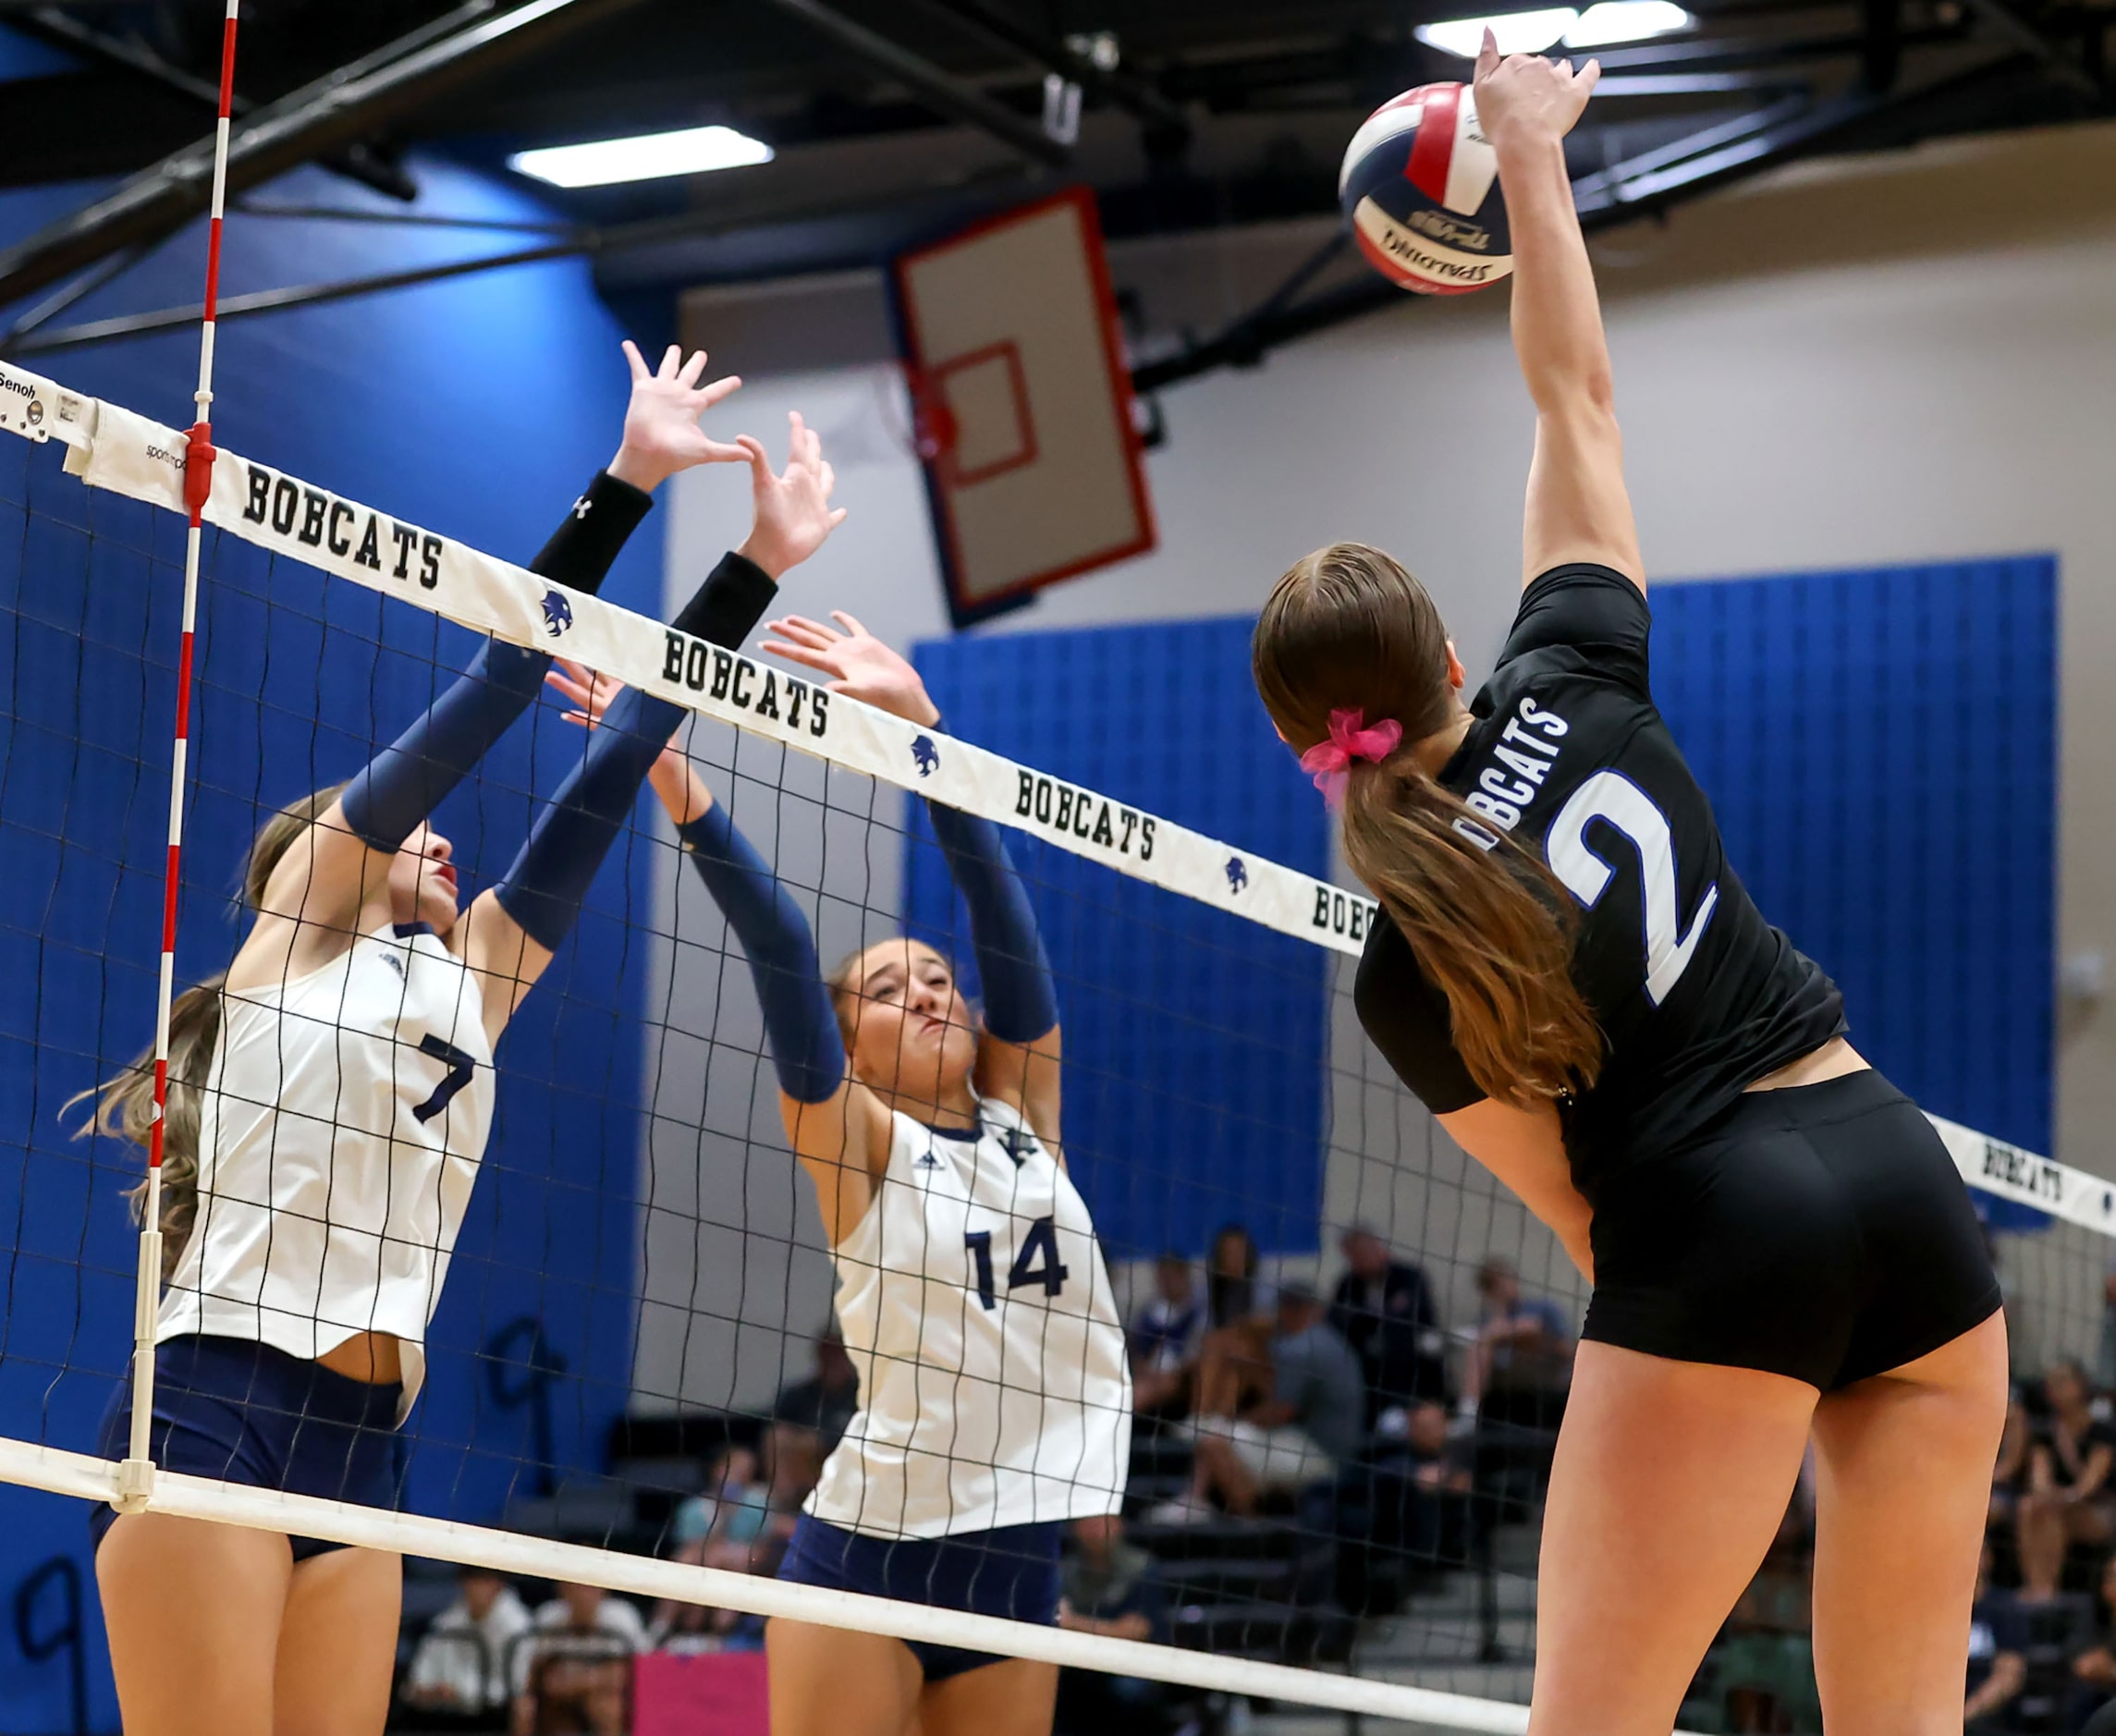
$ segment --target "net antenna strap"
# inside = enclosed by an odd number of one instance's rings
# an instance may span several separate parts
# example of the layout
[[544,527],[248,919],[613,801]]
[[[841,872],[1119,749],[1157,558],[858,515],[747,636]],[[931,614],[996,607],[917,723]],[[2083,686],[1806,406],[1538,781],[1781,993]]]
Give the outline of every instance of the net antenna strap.
[[153,1491],[154,1470],[151,1457],[156,1327],[163,1262],[163,1240],[159,1228],[168,1082],[170,1019],[175,989],[175,958],[197,604],[205,507],[210,500],[214,460],[211,421],[215,330],[240,0],[226,0],[195,416],[187,436],[183,493],[188,520],[170,784],[148,1170],[137,1272],[130,1426],[128,1454],[118,1472],[111,1503],[120,1512],[143,1510]]

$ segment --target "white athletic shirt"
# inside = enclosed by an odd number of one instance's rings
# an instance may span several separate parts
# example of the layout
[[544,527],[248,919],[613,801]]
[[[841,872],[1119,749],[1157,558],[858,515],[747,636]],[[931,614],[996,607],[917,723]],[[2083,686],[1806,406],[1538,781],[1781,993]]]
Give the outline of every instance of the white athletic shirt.
[[190,1332],[261,1341],[312,1360],[363,1331],[389,1332],[402,1342],[403,1420],[423,1381],[422,1346],[489,1133],[495,1086],[477,980],[424,923],[392,926],[357,937],[347,954],[285,984],[222,992],[222,1026],[202,1102],[197,1213],[192,1232],[161,1301],[156,1341]]
[[984,1099],[978,1132],[952,1136],[895,1113],[888,1166],[867,1212],[834,1252],[841,1335],[859,1375],[862,1409],[827,1461],[806,1510],[819,1521],[873,1536],[928,1538],[1119,1511],[1129,1460],[1131,1394],[1124,1333],[1085,1204],[1064,1170],[1013,1108]]

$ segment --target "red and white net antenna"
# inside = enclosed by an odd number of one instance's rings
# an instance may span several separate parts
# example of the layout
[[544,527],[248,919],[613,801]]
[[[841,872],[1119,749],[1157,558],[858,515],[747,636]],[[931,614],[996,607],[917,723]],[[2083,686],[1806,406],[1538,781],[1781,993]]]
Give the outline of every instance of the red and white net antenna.
[[211,442],[212,384],[239,0],[226,0],[210,213],[207,263],[195,419],[188,433],[184,494],[189,513],[175,718],[153,1074],[153,1112],[149,1146],[147,1188],[137,1280],[130,1438],[115,1504],[123,1511],[143,1506],[152,1488],[151,1432],[154,1379],[155,1332],[163,1267],[163,1239],[159,1229],[183,817],[187,774],[194,635],[202,537],[202,515],[210,495],[214,449]]

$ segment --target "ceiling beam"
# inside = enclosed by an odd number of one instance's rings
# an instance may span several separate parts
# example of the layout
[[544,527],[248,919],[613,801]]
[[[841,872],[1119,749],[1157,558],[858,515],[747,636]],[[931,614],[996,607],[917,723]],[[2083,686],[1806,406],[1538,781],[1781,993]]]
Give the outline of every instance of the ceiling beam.
[[2013,8],[2006,0],[1967,0],[1968,7],[1981,24],[2013,49],[2032,56],[2052,78],[2100,104],[2111,101],[2111,92],[2082,62],[2066,54],[2054,41]]
[[[638,4],[638,0],[527,0],[502,12],[493,0],[472,0],[442,18],[251,114],[236,128],[229,148],[227,191],[238,194],[299,164],[315,159],[434,102],[438,96]],[[209,136],[133,177],[104,197],[0,253],[0,305],[37,291],[127,247],[165,238],[208,208],[214,151]]]
[[1072,159],[1070,148],[1046,133],[1042,128],[928,60],[816,0],[771,0],[781,10],[805,23],[875,68],[904,83],[923,105],[947,118],[977,128],[1025,158],[1050,167],[1069,167]]
[[[195,100],[210,115],[217,112],[218,84],[177,67],[138,39],[115,35],[75,18],[56,6],[42,5],[32,10],[8,18],[9,29]],[[324,160],[327,168],[390,198],[408,202],[417,198],[418,187],[403,170],[365,143],[356,141]],[[237,92],[232,100],[231,114],[239,120],[254,111],[256,104]]]
[[990,0],[921,0],[926,6],[946,16],[968,31],[1077,84],[1091,94],[1103,98],[1148,126],[1187,138],[1191,128],[1184,112],[1147,78],[1119,67],[1107,68],[1064,43],[1050,41],[1014,19]]

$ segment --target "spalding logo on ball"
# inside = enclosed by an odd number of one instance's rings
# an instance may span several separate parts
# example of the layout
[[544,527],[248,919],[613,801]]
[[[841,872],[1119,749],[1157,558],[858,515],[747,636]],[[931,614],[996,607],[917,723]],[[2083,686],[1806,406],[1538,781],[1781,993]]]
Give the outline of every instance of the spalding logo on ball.
[[1510,275],[1512,262],[1506,214],[1498,180],[1496,154],[1476,120],[1474,90],[1459,83],[1434,83],[1410,91],[1379,108],[1358,128],[1346,152],[1339,179],[1339,198],[1362,252],[1386,275],[1404,288],[1426,294],[1460,294],[1486,287]]

